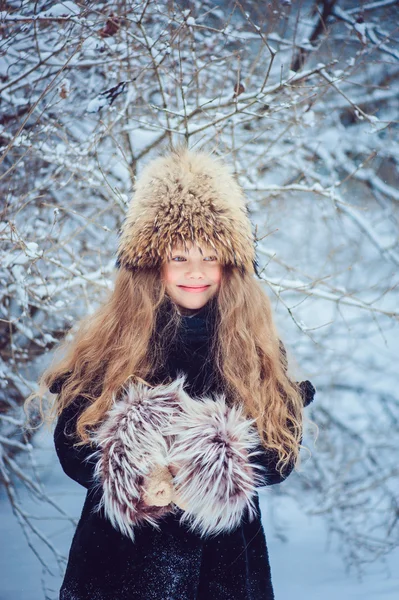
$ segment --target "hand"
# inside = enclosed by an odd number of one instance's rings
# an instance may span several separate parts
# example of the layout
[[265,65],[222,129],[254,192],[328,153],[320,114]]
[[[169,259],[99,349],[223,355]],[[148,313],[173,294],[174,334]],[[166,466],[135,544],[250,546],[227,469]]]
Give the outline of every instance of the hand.
[[180,498],[179,493],[174,487],[173,489],[172,495],[172,499],[171,501],[177,506],[184,511],[186,511],[188,507],[187,508],[187,504],[183,503]]
[[[175,487],[173,487],[172,499],[171,501],[181,509],[185,511],[186,509],[187,511],[187,505],[181,501],[179,494],[179,493]],[[181,466],[179,463],[172,463],[168,465],[168,468],[172,476],[175,477],[179,470],[180,470]]]
[[166,506],[171,503],[173,495],[172,475],[167,467],[156,466],[147,478],[144,484],[143,502],[148,506]]

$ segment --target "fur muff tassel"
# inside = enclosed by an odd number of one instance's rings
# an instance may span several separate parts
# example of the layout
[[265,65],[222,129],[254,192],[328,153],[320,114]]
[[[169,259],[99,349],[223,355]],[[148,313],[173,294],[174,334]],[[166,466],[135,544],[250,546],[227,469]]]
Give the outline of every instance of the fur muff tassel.
[[157,386],[152,388],[140,383],[129,385],[122,396],[109,411],[105,420],[92,437],[98,448],[91,456],[97,459],[94,475],[95,480],[103,492],[97,510],[104,508],[105,515],[115,527],[134,541],[134,527],[147,523],[159,529],[158,520],[173,509],[173,505],[160,507],[147,505],[144,501],[144,491],[148,477],[155,467],[163,467],[168,465],[168,439],[163,436],[163,431],[169,422],[181,401],[179,397],[182,393],[182,380],[178,379],[170,384]]
[[254,501],[257,487],[265,483],[262,466],[250,463],[250,458],[260,451],[250,452],[259,445],[259,436],[253,419],[249,419],[245,416],[242,405],[228,406],[223,395],[217,396],[215,400],[208,398],[193,399],[186,395],[181,395],[180,409],[167,429],[167,434],[174,438],[169,454],[169,462],[179,464],[179,469],[174,479],[174,484],[180,498],[187,508],[180,518],[180,523],[187,523],[190,529],[199,533],[202,538],[235,529],[239,524],[246,509],[251,522],[257,512]]

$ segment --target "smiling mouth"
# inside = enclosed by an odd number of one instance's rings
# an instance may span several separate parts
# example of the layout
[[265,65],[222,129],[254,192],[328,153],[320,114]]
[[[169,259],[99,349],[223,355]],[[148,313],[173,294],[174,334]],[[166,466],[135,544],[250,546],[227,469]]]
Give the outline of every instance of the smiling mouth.
[[177,287],[179,287],[186,291],[193,292],[199,292],[204,291],[209,287],[210,287],[209,285],[201,286],[185,286],[181,285]]

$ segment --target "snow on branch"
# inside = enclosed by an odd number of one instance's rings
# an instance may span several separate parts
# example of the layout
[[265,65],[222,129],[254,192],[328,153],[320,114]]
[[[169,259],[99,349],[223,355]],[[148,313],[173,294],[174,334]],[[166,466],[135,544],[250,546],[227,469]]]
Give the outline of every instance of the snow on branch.
[[[20,435],[21,407],[53,351],[78,319],[95,310],[112,287],[118,234],[138,175],[146,162],[172,144],[185,140],[191,146],[213,151],[230,163],[244,190],[257,239],[260,280],[272,302],[278,323],[295,350],[296,359],[310,379],[327,381],[314,406],[314,419],[322,426],[321,445],[313,455],[315,473],[311,490],[301,478],[301,497],[318,500],[331,530],[341,537],[351,562],[359,564],[380,556],[396,543],[395,505],[386,505],[375,523],[371,516],[381,498],[380,488],[397,485],[398,474],[385,451],[379,460],[377,451],[397,432],[397,405],[385,394],[384,382],[395,378],[399,318],[397,272],[399,258],[398,217],[399,147],[396,138],[399,111],[398,42],[392,18],[394,2],[368,2],[360,10],[348,1],[318,3],[257,3],[235,4],[234,15],[225,7],[205,11],[199,4],[184,10],[172,4],[160,12],[158,2],[127,3],[122,19],[117,1],[95,5],[62,2],[36,14],[32,3],[21,3],[17,11],[6,5],[0,16],[3,40],[0,68],[0,109],[1,185],[0,234],[3,256],[0,266],[0,330],[2,338],[0,368],[0,463],[2,483],[31,551],[43,563],[42,544],[50,551],[54,565],[63,569],[64,559],[17,496],[21,488],[65,519],[65,515],[41,485],[32,465],[36,449]],[[352,440],[368,465],[351,489],[358,494],[353,504],[364,502],[363,533],[354,509],[345,512],[349,483],[338,474],[351,471],[354,457],[345,453]],[[349,366],[354,379],[364,378],[364,398],[374,398],[359,404],[350,382],[338,392],[346,410],[341,414],[334,395]],[[360,431],[348,425],[348,415],[356,404]],[[382,549],[370,542],[375,532],[379,541],[390,531],[394,532]],[[374,428],[372,438],[366,436],[370,422]]]

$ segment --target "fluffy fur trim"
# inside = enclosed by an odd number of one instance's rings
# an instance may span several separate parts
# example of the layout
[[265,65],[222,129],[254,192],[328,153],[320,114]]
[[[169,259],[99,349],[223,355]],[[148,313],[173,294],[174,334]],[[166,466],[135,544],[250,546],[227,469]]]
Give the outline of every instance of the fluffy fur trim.
[[175,477],[174,482],[178,495],[187,508],[180,518],[181,523],[186,522],[191,530],[198,532],[202,537],[214,535],[235,529],[239,524],[246,510],[251,522],[257,512],[254,501],[257,487],[265,484],[262,465],[251,464],[250,458],[259,452],[250,452],[259,445],[259,436],[253,419],[249,419],[244,415],[243,406],[227,406],[224,395],[218,395],[215,400],[208,398],[194,400],[187,396],[181,396],[180,410],[167,428],[168,433],[174,440],[169,452],[169,461],[179,464],[179,470]]
[[102,491],[102,496],[96,510],[103,508],[106,516],[117,529],[134,540],[134,527],[144,523],[148,523],[159,529],[158,520],[173,509],[173,505],[164,507],[148,506],[143,502],[143,489],[146,485],[146,478],[155,466],[168,466],[168,440],[162,433],[180,402],[179,396],[183,393],[181,378],[168,385],[159,385],[152,389],[140,383],[129,385],[120,399],[112,407],[103,423],[94,434],[93,439],[98,448],[91,456],[97,459],[94,476],[95,480]]
[[222,264],[232,264],[252,274],[257,267],[253,234],[243,191],[234,177],[230,166],[213,154],[180,148],[166,155],[154,159],[143,169],[134,186],[134,195],[122,227],[118,251],[117,266],[123,266],[127,268],[159,266],[169,254],[175,242],[207,243],[216,250]]

